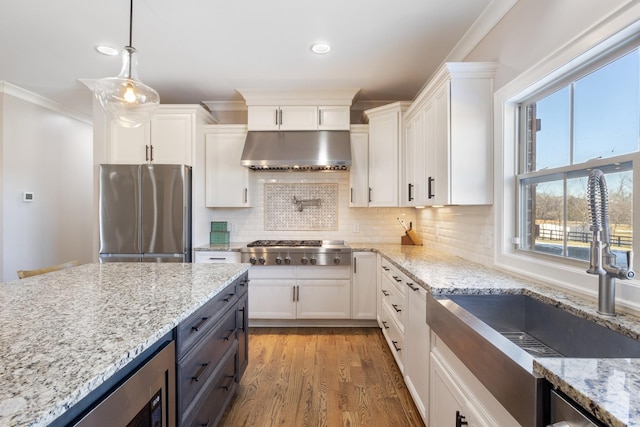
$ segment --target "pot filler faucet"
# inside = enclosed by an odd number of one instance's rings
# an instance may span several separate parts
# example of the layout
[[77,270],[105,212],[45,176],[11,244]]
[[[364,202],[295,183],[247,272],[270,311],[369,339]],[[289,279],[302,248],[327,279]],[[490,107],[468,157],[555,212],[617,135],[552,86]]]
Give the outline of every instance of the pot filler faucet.
[[598,169],[594,169],[589,173],[587,196],[590,218],[590,229],[593,234],[590,250],[590,266],[586,273],[599,275],[598,306],[598,313],[605,315],[615,316],[615,283],[616,277],[623,280],[632,279],[635,275],[633,268],[633,251],[627,251],[627,269],[620,267],[616,265],[616,256],[610,251],[609,221],[608,192],[604,173]]

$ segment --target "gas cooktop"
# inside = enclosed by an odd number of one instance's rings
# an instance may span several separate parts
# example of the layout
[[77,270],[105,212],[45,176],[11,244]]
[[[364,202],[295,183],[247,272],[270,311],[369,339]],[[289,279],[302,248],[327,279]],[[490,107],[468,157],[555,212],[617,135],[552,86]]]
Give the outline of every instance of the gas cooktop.
[[257,240],[248,244],[245,248],[241,249],[241,262],[249,262],[253,265],[315,265],[319,266],[328,265],[350,265],[351,249],[343,240]]
[[247,244],[247,247],[302,247],[300,246],[318,247],[322,246],[323,240],[257,240]]

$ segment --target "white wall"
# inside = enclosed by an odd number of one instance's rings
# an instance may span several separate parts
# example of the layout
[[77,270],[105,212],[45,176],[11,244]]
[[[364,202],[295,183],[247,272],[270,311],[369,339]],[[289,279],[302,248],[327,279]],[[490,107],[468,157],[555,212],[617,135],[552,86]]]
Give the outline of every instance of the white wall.
[[[490,61],[499,63],[494,88],[500,88],[525,71],[570,41],[578,37],[588,29],[615,12],[630,0],[519,0],[505,16],[467,56],[464,61]],[[492,207],[454,207],[442,209],[426,209],[417,211],[418,230],[422,232],[422,237],[428,242],[435,242],[443,249],[488,266],[493,264],[492,249],[486,247],[489,239],[493,247],[494,227],[494,211]],[[439,226],[439,236],[435,235],[436,226]],[[589,47],[589,41],[585,40],[585,48]]]
[[[2,102],[2,123],[0,144],[2,168],[0,172],[1,195],[0,214],[2,221],[0,228],[2,268],[0,275],[2,281],[17,279],[16,271],[20,269],[34,269],[75,259],[90,263],[93,255],[92,234],[93,215],[92,206],[92,128],[90,124],[75,119],[46,107],[28,101],[20,97],[0,91]],[[34,193],[34,202],[23,202],[22,197],[26,190]],[[19,89],[12,87],[10,93],[19,93]],[[26,99],[36,97],[26,92]]]

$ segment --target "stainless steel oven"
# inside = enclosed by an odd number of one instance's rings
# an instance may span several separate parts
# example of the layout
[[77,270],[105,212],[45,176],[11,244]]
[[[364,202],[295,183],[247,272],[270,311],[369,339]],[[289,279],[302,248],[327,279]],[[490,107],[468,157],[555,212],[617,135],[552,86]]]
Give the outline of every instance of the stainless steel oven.
[[172,427],[176,426],[175,391],[175,348],[174,341],[170,341],[167,345],[156,353],[141,367],[116,388],[94,408],[79,421],[75,426],[86,427]]

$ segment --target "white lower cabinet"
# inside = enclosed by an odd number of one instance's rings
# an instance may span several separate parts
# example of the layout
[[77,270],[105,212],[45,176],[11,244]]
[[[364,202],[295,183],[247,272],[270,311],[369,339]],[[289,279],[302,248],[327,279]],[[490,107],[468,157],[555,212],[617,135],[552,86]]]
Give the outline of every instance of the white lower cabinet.
[[520,425],[464,365],[436,334],[432,332],[431,337],[430,374],[429,426],[455,426],[462,425],[457,420],[465,421],[469,427],[519,427]]
[[194,263],[240,263],[240,252],[232,251],[201,251],[195,251]]
[[352,283],[351,315],[352,319],[356,319],[375,320],[377,313],[377,291],[376,287],[377,281],[377,254],[374,252],[354,252],[352,255],[351,275]]
[[249,319],[275,319],[279,320],[302,319],[349,319],[351,315],[351,291],[350,270],[349,266],[331,267],[297,267],[268,266],[264,267],[251,267],[249,271]]
[[430,329],[426,321],[426,290],[408,280],[407,284],[407,304],[408,318],[405,328],[405,382],[411,394],[424,422],[428,425],[429,385],[429,373]]

